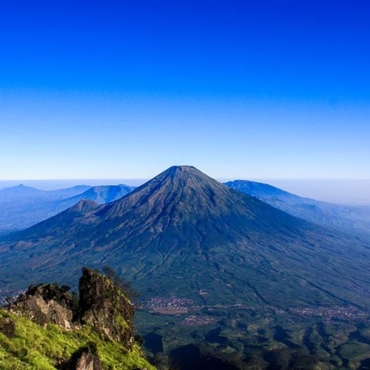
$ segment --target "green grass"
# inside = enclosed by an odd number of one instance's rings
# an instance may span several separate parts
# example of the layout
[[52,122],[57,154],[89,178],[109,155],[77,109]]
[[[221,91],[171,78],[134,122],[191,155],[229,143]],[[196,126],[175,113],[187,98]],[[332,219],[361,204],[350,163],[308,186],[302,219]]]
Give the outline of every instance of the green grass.
[[98,355],[103,365],[103,369],[135,369],[139,368],[154,369],[144,358],[139,347],[134,344],[133,349],[129,351],[118,343],[113,341],[103,339],[87,325],[73,331],[68,331],[49,323],[45,328],[37,324],[24,317],[15,315],[5,311],[0,311],[0,318],[9,317],[16,322],[16,334],[14,338],[9,338],[0,333],[0,368],[4,370],[26,370],[30,369],[45,370],[50,370],[55,369],[55,366],[69,359],[74,352],[92,342],[96,345]]

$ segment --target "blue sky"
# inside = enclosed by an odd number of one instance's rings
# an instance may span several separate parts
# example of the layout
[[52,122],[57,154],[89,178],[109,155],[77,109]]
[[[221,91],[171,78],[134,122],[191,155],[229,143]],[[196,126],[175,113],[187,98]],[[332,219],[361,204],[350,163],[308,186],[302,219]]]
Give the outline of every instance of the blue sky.
[[191,164],[216,178],[277,179],[370,179],[370,47],[370,3],[366,0],[344,1],[155,1],[15,1],[0,5],[0,180],[19,179],[75,179],[150,178],[173,164]]

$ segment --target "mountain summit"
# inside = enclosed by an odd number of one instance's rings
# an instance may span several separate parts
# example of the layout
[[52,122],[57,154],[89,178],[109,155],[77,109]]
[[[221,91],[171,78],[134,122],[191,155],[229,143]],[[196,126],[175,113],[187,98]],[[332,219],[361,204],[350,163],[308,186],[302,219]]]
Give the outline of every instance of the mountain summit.
[[[172,220],[179,224],[188,218],[201,217],[213,215],[219,215],[225,212],[229,212],[229,208],[234,208],[234,212],[241,208],[235,203],[235,199],[238,195],[219,182],[206,175],[194,167],[190,166],[173,166],[168,169],[132,192],[129,197],[126,197],[111,205],[110,216],[114,218],[119,216],[120,212],[127,210],[131,207],[140,208],[140,212],[152,217],[156,214],[169,217],[174,213],[177,217]],[[243,212],[246,212],[243,206]]]
[[[0,268],[3,283],[15,287],[23,279],[23,284],[37,280],[63,276],[66,282],[71,281],[83,264],[99,268],[107,264],[131,280],[144,297],[173,295],[191,298],[195,301],[205,303],[222,303],[273,304],[277,306],[305,306],[319,302],[324,305],[349,304],[364,306],[370,302],[367,283],[370,279],[366,261],[370,256],[367,246],[359,240],[314,225],[289,215],[268,205],[257,199],[229,188],[191,166],[173,166],[124,197],[106,205],[83,203],[20,233],[14,234],[0,242],[1,259]],[[13,271],[22,271],[18,277]]]

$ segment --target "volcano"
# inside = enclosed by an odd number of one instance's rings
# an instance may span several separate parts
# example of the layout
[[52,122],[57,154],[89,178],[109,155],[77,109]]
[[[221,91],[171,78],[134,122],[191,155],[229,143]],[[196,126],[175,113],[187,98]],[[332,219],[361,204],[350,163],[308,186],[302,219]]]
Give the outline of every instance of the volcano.
[[370,207],[365,205],[362,206],[333,204],[308,198],[301,197],[283,190],[267,184],[244,180],[236,180],[224,183],[224,184],[229,187],[255,197],[272,206],[292,215],[323,226],[345,230],[350,233],[353,232],[359,233],[361,232],[370,233]]
[[364,307],[370,303],[370,271],[368,267],[370,252],[365,240],[324,228],[287,214],[255,198],[227,187],[191,166],[173,166],[119,200],[103,205],[83,200],[73,207],[22,232],[15,233],[0,240],[0,272],[2,286],[16,289],[33,282],[53,279],[68,283],[76,277],[82,265],[100,268],[107,265],[113,268],[121,275],[131,280],[145,298],[157,295],[186,297],[202,304],[221,303],[229,304],[274,305],[278,307],[292,306],[353,304]]

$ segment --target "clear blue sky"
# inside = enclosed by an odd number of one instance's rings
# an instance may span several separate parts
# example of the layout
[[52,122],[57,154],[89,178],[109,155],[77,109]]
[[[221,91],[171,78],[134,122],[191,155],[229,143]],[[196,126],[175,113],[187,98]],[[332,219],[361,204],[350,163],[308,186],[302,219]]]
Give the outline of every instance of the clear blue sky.
[[1,3],[0,17],[0,179],[37,179],[150,178],[173,164],[191,164],[216,178],[370,179],[370,4],[369,0],[303,1],[233,1],[188,0],[154,1],[31,1],[12,0]]

